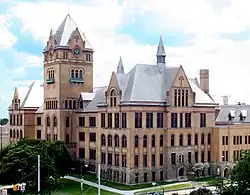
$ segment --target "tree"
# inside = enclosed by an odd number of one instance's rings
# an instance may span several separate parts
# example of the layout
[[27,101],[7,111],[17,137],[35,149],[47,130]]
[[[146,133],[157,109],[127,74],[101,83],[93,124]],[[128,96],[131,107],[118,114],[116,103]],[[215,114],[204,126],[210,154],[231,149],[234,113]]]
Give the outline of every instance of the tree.
[[195,190],[190,193],[190,195],[213,195],[212,191],[210,189],[204,188],[200,188],[196,190]]
[[193,173],[197,173],[199,178],[199,176],[200,176],[202,171],[207,170],[209,170],[207,169],[211,166],[210,165],[209,163],[195,163],[193,167],[192,166],[190,174]]
[[7,118],[3,118],[1,119],[0,120],[0,125],[6,125],[8,123],[8,119]]
[[32,189],[37,190],[37,156],[40,155],[41,183],[41,189],[46,189],[51,188],[51,178],[57,180],[57,178],[65,176],[68,172],[71,164],[71,159],[70,154],[64,143],[59,141],[53,142],[42,140],[23,139],[16,143],[13,143],[4,148],[0,156],[0,163],[1,161],[0,170],[1,173],[0,178],[0,184],[10,184],[22,181],[22,174],[24,177],[24,182],[30,182],[29,186],[32,191]]
[[223,187],[221,191],[222,191],[221,194],[226,195],[228,195],[233,194],[231,195],[238,194],[245,195],[250,194],[250,176],[249,178],[250,172],[250,153],[248,152],[245,153],[244,152],[240,158],[239,158],[237,163],[233,168],[230,173],[231,180],[231,184]]

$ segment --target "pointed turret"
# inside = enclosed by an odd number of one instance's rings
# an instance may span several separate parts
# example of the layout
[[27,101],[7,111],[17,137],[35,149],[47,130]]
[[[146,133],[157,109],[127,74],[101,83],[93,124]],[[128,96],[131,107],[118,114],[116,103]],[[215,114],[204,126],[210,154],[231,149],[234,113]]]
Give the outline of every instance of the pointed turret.
[[161,35],[160,38],[159,43],[158,45],[156,57],[157,57],[157,65],[162,68],[165,68],[165,59],[166,57],[164,45],[163,40]]
[[14,98],[12,99],[17,99],[15,98],[19,99],[19,96],[18,89],[19,88],[15,87]]
[[117,68],[117,72],[115,73],[119,74],[120,72],[120,74],[124,74],[124,68],[123,64],[122,59],[120,56],[119,62]]
[[53,31],[51,27],[50,33],[50,37],[53,36]]

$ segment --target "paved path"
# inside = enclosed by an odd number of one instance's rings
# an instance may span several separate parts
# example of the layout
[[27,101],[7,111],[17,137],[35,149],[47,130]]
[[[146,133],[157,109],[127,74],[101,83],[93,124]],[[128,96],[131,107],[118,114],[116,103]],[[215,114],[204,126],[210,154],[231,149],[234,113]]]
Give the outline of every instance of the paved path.
[[[171,195],[174,193],[178,193],[178,195],[183,195],[188,194],[192,191],[201,187],[202,187],[198,182],[194,182],[190,181],[192,182],[181,182],[177,184],[183,183],[181,184],[190,183],[196,188],[191,189],[181,190],[166,192],[165,191],[165,195]],[[138,192],[143,189],[133,190],[126,191],[124,190],[120,190],[106,186],[102,185],[100,185],[100,189],[108,191],[113,192],[124,195],[134,195],[135,192]],[[98,184],[96,183],[85,180],[70,176],[65,176],[64,178],[78,182],[83,182],[84,184],[98,188]],[[149,190],[157,188],[157,185],[156,187],[144,188],[143,191],[145,190]],[[212,191],[215,191],[216,187],[206,187]],[[164,185],[162,187],[174,185],[176,185],[176,183],[172,184]]]

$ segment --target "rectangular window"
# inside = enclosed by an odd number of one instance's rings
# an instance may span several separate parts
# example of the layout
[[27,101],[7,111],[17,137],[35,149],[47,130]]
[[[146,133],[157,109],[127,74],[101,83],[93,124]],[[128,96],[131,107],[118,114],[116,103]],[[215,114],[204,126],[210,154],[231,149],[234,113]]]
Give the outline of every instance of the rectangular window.
[[85,148],[79,148],[79,158],[85,158]]
[[126,166],[127,164],[127,156],[126,155],[122,155],[122,167],[128,167]]
[[186,106],[187,108],[188,106],[188,102],[189,98],[188,100],[189,92],[190,91],[186,90],[186,96],[185,94],[186,102],[185,100]]
[[90,142],[96,142],[96,133],[89,133],[89,137],[91,138],[89,138]]
[[127,113],[122,113],[122,128],[127,128]]
[[171,153],[171,164],[174,165],[176,164],[176,153]]
[[211,162],[211,151],[208,151],[207,157],[207,161],[210,162]]
[[181,106],[181,90],[178,90],[178,106]]
[[178,119],[177,114],[177,113],[171,113],[171,128],[177,128],[177,122],[178,124],[177,119],[178,121],[177,117]]
[[182,90],[182,105],[184,108],[185,104],[185,92],[186,91]]
[[160,154],[160,166],[163,166],[164,161],[164,157],[163,154]]
[[134,158],[134,167],[137,168],[139,163],[139,161],[138,163],[139,159],[138,155],[135,155]]
[[143,166],[146,167],[147,167],[147,155],[143,155]]
[[153,128],[153,113],[146,113],[146,128]]
[[115,154],[115,166],[119,166],[119,154]]
[[108,128],[112,128],[112,113],[108,113]]
[[96,151],[97,150],[91,149],[89,151],[89,158],[92,160],[96,160]]
[[203,150],[201,153],[201,162],[204,163],[205,161],[205,156],[203,155],[205,155]]
[[79,132],[79,141],[85,141],[85,132]]
[[189,152],[188,153],[188,163],[192,163],[192,155],[191,154],[193,153]]
[[157,128],[163,128],[163,113],[157,113]]
[[37,117],[37,126],[41,126],[41,117]]
[[187,128],[191,128],[191,113],[185,113],[185,127]]
[[183,128],[183,113],[180,113],[179,123],[180,122],[179,124],[180,128]]
[[85,125],[85,117],[79,117],[79,125],[80,127],[84,127]]
[[105,128],[106,116],[106,114],[105,113],[101,113],[101,127],[104,128]]
[[19,126],[19,115],[17,115],[17,126]]
[[200,127],[202,128],[206,127],[206,113],[200,113]]
[[174,93],[174,105],[176,108],[177,104],[177,90],[175,88]]
[[240,136],[240,146],[242,143],[242,136]]
[[153,168],[155,165],[155,154],[152,154],[152,157],[151,162],[152,160],[151,165]]
[[164,180],[164,172],[162,171],[160,171],[160,179],[161,181]]
[[236,136],[234,136],[233,139],[233,145],[236,145]]
[[37,130],[37,139],[41,139],[41,130]]
[[96,117],[89,117],[89,127],[96,127]]
[[195,152],[195,163],[198,163],[198,152]]
[[136,112],[135,115],[135,128],[142,128],[142,113],[140,112]]
[[103,153],[102,151],[101,156],[101,164],[106,164],[106,153]]
[[225,136],[222,136],[222,145],[225,145]]
[[115,113],[115,128],[119,128],[120,127],[119,120],[119,113]]
[[144,173],[144,182],[147,182],[147,173]]
[[247,136],[245,136],[245,144],[249,143],[248,142],[247,138],[249,137]]
[[20,115],[20,125],[23,125],[23,115]]
[[108,165],[112,165],[112,153],[108,153]]
[[66,142],[68,145],[70,138],[68,132],[66,135]]

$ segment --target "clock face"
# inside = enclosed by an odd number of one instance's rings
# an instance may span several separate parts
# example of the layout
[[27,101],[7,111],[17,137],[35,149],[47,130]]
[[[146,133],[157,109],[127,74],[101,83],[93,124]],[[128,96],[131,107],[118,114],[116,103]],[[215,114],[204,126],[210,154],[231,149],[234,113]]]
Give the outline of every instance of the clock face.
[[80,49],[79,48],[75,48],[74,51],[73,51],[75,56],[78,56],[80,53]]

